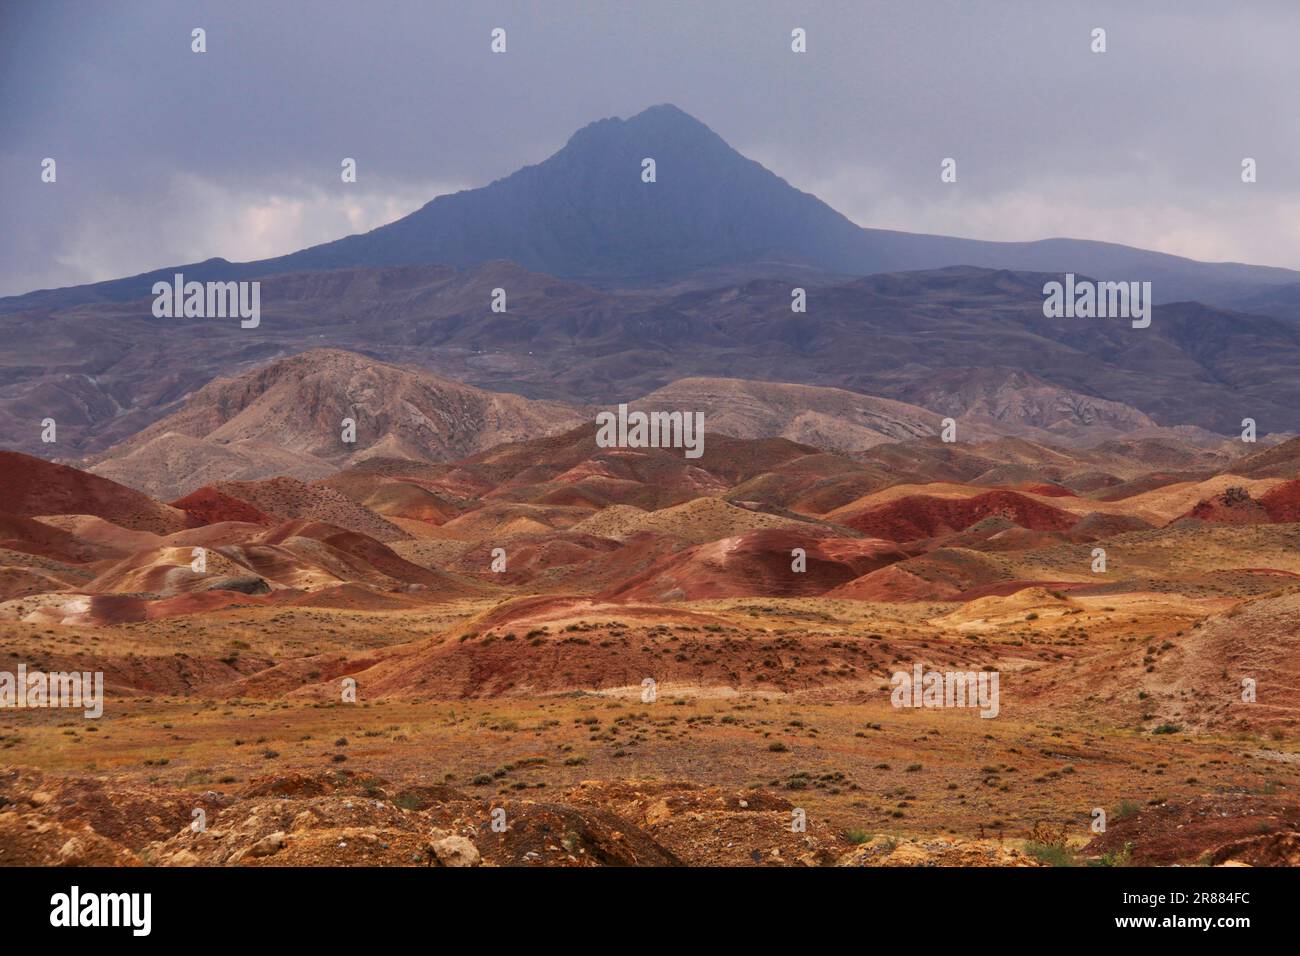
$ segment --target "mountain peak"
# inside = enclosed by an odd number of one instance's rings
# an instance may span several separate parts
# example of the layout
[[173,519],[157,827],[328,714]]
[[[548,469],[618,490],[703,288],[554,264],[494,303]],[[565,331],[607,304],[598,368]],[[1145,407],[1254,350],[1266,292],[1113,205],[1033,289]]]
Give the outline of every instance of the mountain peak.
[[671,103],[663,103],[651,106],[632,116],[625,121],[629,125],[655,126],[661,128],[673,127],[705,131],[713,135],[713,131],[705,124],[697,118]]
[[79,288],[36,293],[0,301],[0,311],[144,297],[155,282],[181,270],[199,281],[340,268],[440,264],[461,267],[508,259],[531,271],[577,279],[655,279],[738,265],[776,261],[805,263],[826,272],[855,275],[966,266],[1085,274],[1098,280],[1143,278],[1153,283],[1157,302],[1193,298],[1214,302],[1205,292],[1229,294],[1246,282],[1296,282],[1297,272],[1259,267],[1202,263],[1100,242],[1055,240],[1032,243],[995,243],[861,228],[817,198],[800,190],[735,150],[705,124],[674,104],[660,103],[626,118],[606,118],[579,129],[555,155],[483,187],[440,196],[406,217],[376,229],[272,259],[240,264],[215,259]]
[[659,103],[646,108],[630,119],[636,119],[649,116],[658,116],[662,115],[680,117],[699,124],[697,119],[674,104],[668,103]]
[[615,151],[627,147],[644,150],[646,154],[657,157],[666,151],[710,149],[729,154],[739,161],[746,161],[704,123],[672,104],[657,104],[627,118],[614,117],[598,120],[583,127],[573,134],[563,150],[546,162],[557,159],[572,151],[590,149]]

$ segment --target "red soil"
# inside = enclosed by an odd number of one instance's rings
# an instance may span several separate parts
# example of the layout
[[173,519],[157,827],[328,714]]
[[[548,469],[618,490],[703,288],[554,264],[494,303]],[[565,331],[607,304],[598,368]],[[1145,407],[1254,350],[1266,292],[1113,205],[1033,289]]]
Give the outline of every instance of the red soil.
[[900,564],[895,564],[871,573],[832,590],[825,595],[830,598],[895,603],[959,600],[962,590],[947,584],[923,579]]
[[84,541],[71,533],[30,518],[22,517],[0,511],[0,548],[49,558],[66,563],[82,563],[101,559],[113,555],[110,550]]
[[1043,531],[1065,531],[1078,520],[1076,516],[1011,491],[995,490],[969,498],[940,498],[924,495],[914,495],[843,518],[841,523],[870,535],[892,541],[901,542],[930,538],[963,530],[988,517],[1000,516],[1030,530]]
[[326,546],[362,579],[373,570],[401,582],[449,590],[457,590],[449,585],[449,577],[439,572],[430,570],[403,559],[385,545],[363,534],[339,528],[323,522],[294,520],[285,522],[254,539],[257,543],[282,546],[292,538],[307,538]]
[[1013,591],[1029,584],[1018,583],[992,559],[978,552],[957,548],[942,548],[927,554],[902,561],[872,572],[829,591],[826,596],[832,598],[889,602],[911,602],[965,600],[972,594],[996,593],[988,589],[1011,585]]
[[294,606],[367,611],[396,610],[409,610],[420,606],[421,602],[411,596],[376,592],[362,585],[349,583],[297,596],[287,603]]
[[1264,508],[1273,523],[1287,523],[1300,522],[1300,478],[1276,486],[1259,498],[1259,504]]
[[1059,485],[1049,484],[1032,484],[1022,488],[1025,493],[1048,497],[1079,497],[1076,493],[1069,489]]
[[1234,488],[1225,491],[1209,499],[1201,501],[1181,517],[1219,524],[1234,525],[1251,525],[1268,523],[1270,519],[1269,513],[1243,490]]
[[210,486],[205,486],[172,503],[172,507],[182,510],[190,517],[190,527],[233,521],[264,525],[273,524],[273,519],[248,502],[228,495]]
[[[768,529],[707,543],[667,557],[607,593],[611,597],[644,600],[690,600],[748,596],[814,596],[905,557],[895,546],[883,540],[815,537],[805,530]],[[794,572],[792,551],[798,547],[805,551],[806,570]]]
[[81,514],[95,515],[125,528],[165,534],[183,528],[186,520],[181,512],[158,503],[141,493],[96,475],[15,452],[0,452],[0,498],[10,513],[28,517],[42,515]]
[[[513,536],[496,543],[486,542],[476,546],[459,555],[450,567],[458,572],[482,576],[496,584],[511,585],[524,583],[549,572],[554,576],[555,570],[587,562],[618,550],[622,547],[617,541],[588,534],[560,531],[548,534],[534,534]],[[505,572],[491,571],[492,552],[498,545],[507,551],[507,563]]]

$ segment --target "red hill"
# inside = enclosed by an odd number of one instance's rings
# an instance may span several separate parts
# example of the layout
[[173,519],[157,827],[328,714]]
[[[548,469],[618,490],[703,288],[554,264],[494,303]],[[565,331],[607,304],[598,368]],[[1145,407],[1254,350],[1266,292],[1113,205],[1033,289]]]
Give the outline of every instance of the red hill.
[[[704,544],[667,557],[608,593],[610,597],[638,600],[690,600],[757,595],[787,597],[814,596],[906,557],[900,550],[881,540],[848,538],[818,538],[803,530],[775,529],[761,530]],[[801,547],[806,552],[806,570],[799,572],[792,570],[792,550]]]
[[1259,504],[1264,508],[1273,523],[1287,523],[1300,522],[1300,478],[1276,486],[1259,498]]
[[940,498],[924,495],[912,495],[841,519],[841,523],[874,537],[899,542],[931,538],[963,530],[986,518],[1001,517],[1027,529],[1039,531],[1065,531],[1077,521],[1077,516],[1011,491],[996,490],[968,498]]
[[226,494],[210,486],[204,486],[173,502],[171,506],[185,512],[190,517],[190,526],[195,527],[229,521],[266,525],[274,524],[274,520],[250,503]]
[[157,502],[143,494],[100,476],[16,452],[0,452],[0,498],[10,513],[26,517],[45,515],[81,514],[97,516],[125,528],[163,534],[180,530],[186,526],[185,516],[179,511]]

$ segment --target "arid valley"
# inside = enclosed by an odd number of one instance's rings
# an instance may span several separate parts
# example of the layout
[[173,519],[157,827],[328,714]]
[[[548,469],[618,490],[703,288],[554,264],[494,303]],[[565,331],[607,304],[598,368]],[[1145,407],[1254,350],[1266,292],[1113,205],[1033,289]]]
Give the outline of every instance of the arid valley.
[[[693,378],[670,387],[717,424],[695,460],[672,448],[600,448],[587,410],[493,393],[339,350],[320,350],[213,383],[138,436],[80,468],[7,451],[0,456],[0,669],[104,673],[103,714],[12,708],[0,715],[0,863],[95,865],[731,865],[784,866],[1295,865],[1300,845],[1300,440],[1256,444],[1166,429],[1079,446],[983,434],[951,444],[935,436],[922,408],[830,389]],[[965,707],[895,707],[890,679],[919,665],[942,672],[996,672],[1001,683],[996,715]],[[347,394],[383,438],[365,455],[339,443],[329,396]],[[450,461],[434,462],[420,441],[429,420],[470,443]],[[212,478],[212,461],[238,461],[251,478]]]

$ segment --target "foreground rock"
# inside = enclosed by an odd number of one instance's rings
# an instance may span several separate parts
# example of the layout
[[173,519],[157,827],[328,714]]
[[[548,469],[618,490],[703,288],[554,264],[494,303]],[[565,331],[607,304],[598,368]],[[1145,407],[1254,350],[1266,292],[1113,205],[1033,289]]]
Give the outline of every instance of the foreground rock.
[[438,866],[453,867],[471,867],[480,865],[481,857],[478,850],[472,842],[464,837],[456,835],[447,835],[444,831],[435,829],[431,834],[428,851],[431,858]]
[[[364,771],[271,774],[251,780],[238,793],[194,792],[92,778],[61,778],[28,770],[0,769],[0,865],[127,866],[678,866],[1041,866],[1023,850],[997,842],[950,836],[877,835],[861,843],[770,790],[735,790],[676,782],[629,780],[584,782],[545,801],[501,797],[480,799],[443,783],[397,784]],[[1192,803],[1150,808],[1113,824],[1109,832],[1084,849],[1083,856],[1124,853],[1134,865],[1204,862],[1214,865],[1276,866],[1300,864],[1300,809],[1255,797],[1220,795]]]
[[1033,867],[1043,865],[1023,851],[985,840],[939,839],[910,839],[899,841],[886,837],[878,837],[839,858],[838,866],[897,867]]

